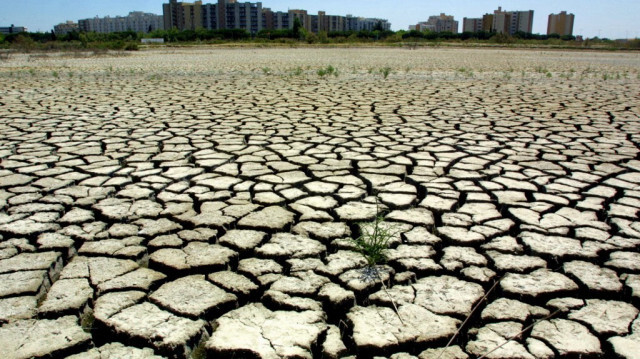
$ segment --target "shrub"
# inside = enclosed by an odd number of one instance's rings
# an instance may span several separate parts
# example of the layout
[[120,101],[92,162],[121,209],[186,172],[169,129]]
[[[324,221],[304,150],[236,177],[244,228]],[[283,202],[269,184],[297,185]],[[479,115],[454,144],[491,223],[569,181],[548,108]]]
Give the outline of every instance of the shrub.
[[128,43],[124,48],[125,51],[138,51],[139,49],[139,47],[137,43]]

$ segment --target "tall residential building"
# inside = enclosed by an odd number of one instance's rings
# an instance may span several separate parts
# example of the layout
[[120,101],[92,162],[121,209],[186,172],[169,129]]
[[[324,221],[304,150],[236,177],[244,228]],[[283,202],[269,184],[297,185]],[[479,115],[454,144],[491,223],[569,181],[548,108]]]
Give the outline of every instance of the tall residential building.
[[374,30],[377,26],[381,26],[383,30],[389,30],[391,26],[387,20],[383,19],[354,17],[350,15],[344,16],[328,15],[320,10],[317,15],[308,14],[307,10],[297,9],[291,9],[286,12],[278,11],[273,11],[269,8],[263,8],[262,3],[240,2],[236,0],[218,0],[214,3],[203,5],[201,0],[193,3],[187,3],[170,0],[169,3],[163,4],[164,29],[174,28],[182,30],[202,28],[211,29],[243,29],[253,34],[265,29],[292,29],[296,18],[301,21],[303,28],[309,32],[317,32]]
[[80,31],[87,32],[107,33],[128,31],[141,32],[145,33],[164,28],[163,23],[163,16],[141,12],[130,12],[128,16],[120,17],[122,16],[111,17],[107,16],[102,18],[98,17],[87,19],[82,19],[78,21],[78,27]]
[[240,2],[233,0],[220,0],[215,4],[206,4],[202,5],[202,27],[215,30],[226,29],[243,29],[253,34],[257,33],[264,28],[264,20],[262,3]]
[[293,27],[293,22],[289,20],[289,13],[280,11],[274,12],[268,8],[263,8],[263,23],[266,29],[288,29]]
[[517,32],[531,33],[532,30],[534,10],[522,11],[503,11],[500,6],[497,11],[495,9],[493,16],[493,30],[498,33],[503,33],[513,35]]
[[203,27],[202,1],[196,1],[193,3],[178,2],[177,0],[170,0],[169,4],[163,4],[163,17],[164,29],[169,29],[176,28],[180,30],[195,30]]
[[293,27],[294,22],[295,24],[295,19],[298,19],[302,25],[303,28],[308,31],[311,31],[311,19],[306,10],[298,9],[291,9],[290,11],[289,9],[290,26]]
[[54,26],[54,33],[59,36],[65,35],[71,32],[75,31],[79,31],[79,24],[72,21],[66,21],[65,23],[61,23],[57,25]]
[[492,14],[488,14],[488,13],[483,15],[482,22],[482,31],[491,32],[495,31],[494,30],[493,24],[494,22],[494,15]]
[[390,30],[391,24],[385,19],[375,18],[371,18],[355,17],[351,15],[347,15],[345,19],[345,27],[344,31],[373,31],[377,27],[381,27],[385,31]]
[[478,32],[483,30],[483,19],[481,18],[465,18],[467,17],[463,18],[463,32],[474,32],[472,33]]
[[430,17],[426,22],[422,22],[410,27],[410,30],[416,30],[421,31],[428,30],[434,32],[447,32],[458,33],[458,21],[455,21],[453,16],[442,14]]
[[501,6],[496,10],[494,11],[493,18],[492,30],[497,33],[504,34],[510,34],[510,30],[511,18],[512,14],[506,11],[502,11]]
[[575,18],[574,14],[569,14],[565,11],[563,11],[558,14],[550,14],[548,20],[547,35],[556,34],[563,36],[566,35],[572,35],[573,31],[574,19]]
[[514,34],[517,32],[523,32],[528,34],[532,33],[533,24],[533,20],[534,10],[529,10],[527,11],[516,11],[512,12],[512,20],[510,28],[510,33]]

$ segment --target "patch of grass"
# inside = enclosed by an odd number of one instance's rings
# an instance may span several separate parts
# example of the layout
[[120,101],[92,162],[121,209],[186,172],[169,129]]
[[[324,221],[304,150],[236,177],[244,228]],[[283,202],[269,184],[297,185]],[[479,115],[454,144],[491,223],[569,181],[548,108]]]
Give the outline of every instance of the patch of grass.
[[53,77],[55,78],[59,78],[59,73],[57,71],[53,71],[52,74]]
[[544,75],[548,78],[551,78],[553,76],[551,72],[546,72],[546,75]]
[[462,68],[458,68],[456,71],[460,74],[468,78],[472,78],[474,75],[473,71],[470,69],[463,67]]
[[535,69],[536,72],[539,73],[547,73],[548,71],[548,70],[541,66],[537,66]]
[[329,65],[325,68],[321,68],[317,70],[317,72],[318,76],[322,77],[329,76],[333,75],[337,77],[338,75],[338,70],[334,67],[331,65]]
[[383,76],[384,79],[388,79],[387,78],[392,71],[393,70],[389,67],[383,67],[385,68],[381,68],[379,71]]
[[89,333],[93,330],[95,319],[94,314],[93,316],[93,311],[89,309],[88,309],[81,315],[80,320],[80,324],[81,326],[84,331]]
[[28,70],[28,71],[31,76],[35,76],[36,75],[36,71],[35,70],[31,68],[31,69]]
[[268,67],[263,67],[262,70],[263,74],[268,75],[270,75],[272,70]]

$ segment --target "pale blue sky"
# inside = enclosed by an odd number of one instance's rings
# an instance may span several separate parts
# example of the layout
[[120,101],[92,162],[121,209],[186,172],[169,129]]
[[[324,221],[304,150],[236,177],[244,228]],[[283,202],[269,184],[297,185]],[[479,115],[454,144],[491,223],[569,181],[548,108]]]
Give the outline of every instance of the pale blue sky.
[[[515,0],[492,1],[480,0],[399,0],[395,1],[383,0],[263,0],[263,6],[282,11],[297,8],[305,9],[312,13],[323,10],[332,15],[349,15],[385,18],[391,22],[393,30],[407,29],[409,25],[425,20],[431,15],[436,15],[442,12],[454,16],[459,22],[462,31],[462,17],[481,17],[484,13],[491,12],[500,6],[507,10],[534,10],[534,33],[546,33],[547,20],[550,13],[558,13],[563,10],[575,14],[574,34],[590,37],[598,36],[611,38],[640,37],[640,0],[613,0],[609,1],[577,0],[531,0],[527,1]],[[162,3],[169,1],[160,0],[0,0],[0,26],[7,26],[11,24],[28,27],[29,31],[50,31],[56,23],[98,16],[110,16],[125,15],[130,11],[141,11],[162,14]],[[204,0],[205,3],[214,1]]]

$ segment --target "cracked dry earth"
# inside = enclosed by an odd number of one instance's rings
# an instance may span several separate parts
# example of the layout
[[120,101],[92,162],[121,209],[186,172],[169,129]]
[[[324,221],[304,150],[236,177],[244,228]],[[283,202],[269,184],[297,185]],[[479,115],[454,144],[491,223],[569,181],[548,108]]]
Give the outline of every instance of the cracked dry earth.
[[[173,357],[336,358],[340,357],[465,358],[639,357],[640,350],[640,154],[640,58],[637,53],[551,52],[517,50],[423,49],[196,49],[148,50],[126,56],[80,57],[13,55],[0,66],[0,357],[142,358]],[[384,209],[385,225],[398,232],[387,251],[388,261],[380,270],[389,290],[363,276],[364,261],[351,242],[376,216],[376,198]],[[330,64],[338,69],[338,76],[320,77],[315,71]],[[386,80],[379,68],[392,69]],[[461,326],[451,346],[443,349]]]

